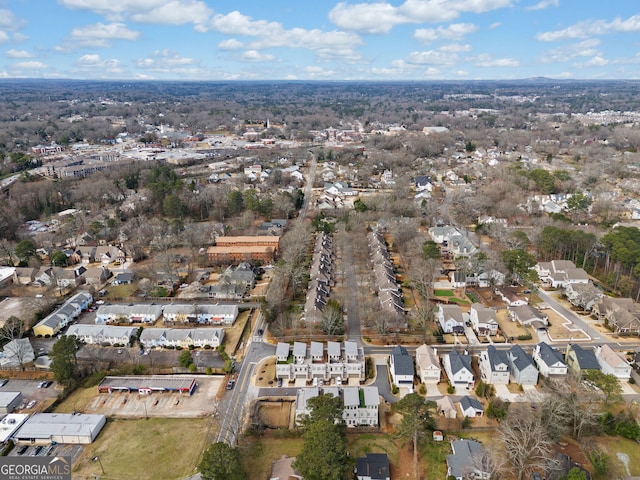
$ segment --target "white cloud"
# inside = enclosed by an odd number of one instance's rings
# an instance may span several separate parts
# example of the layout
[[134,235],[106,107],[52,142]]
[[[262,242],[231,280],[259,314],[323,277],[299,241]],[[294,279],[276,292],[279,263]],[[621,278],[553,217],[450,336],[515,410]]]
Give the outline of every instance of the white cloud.
[[582,21],[561,30],[539,33],[535,36],[538,40],[547,42],[571,39],[587,38],[591,36],[603,35],[615,32],[636,32],[640,31],[640,15],[635,15],[624,20],[619,17],[610,22],[603,20]]
[[236,50],[240,49],[244,47],[244,43],[239,41],[236,39],[227,39],[229,40],[225,40],[221,41],[218,45],[219,50]]
[[387,2],[348,4],[342,2],[337,4],[329,13],[329,19],[342,29],[370,33],[385,33],[390,31],[394,26],[403,24],[448,22],[458,17],[465,12],[482,13],[488,11],[511,6],[511,0],[407,0],[397,7]]
[[577,57],[591,57],[599,54],[595,48],[600,44],[600,40],[596,39],[589,39],[576,43],[549,50],[542,55],[540,59],[543,63],[565,62]]
[[5,30],[9,30],[11,31],[16,30],[22,26],[24,22],[16,17],[10,10],[4,9],[0,9],[0,29]]
[[145,69],[164,72],[195,65],[199,63],[199,62],[192,58],[179,56],[177,53],[165,49],[165,50],[155,50],[152,55],[146,58],[136,60],[136,66]]
[[457,70],[453,72],[456,76],[461,77],[463,77],[468,75],[468,72],[463,70]]
[[326,70],[320,67],[316,66],[307,66],[304,70],[308,78],[316,79],[321,78],[329,78],[335,76],[335,72],[331,70]]
[[338,61],[338,62],[351,64],[364,63],[366,62],[360,54],[349,48],[322,48],[315,51],[317,62],[323,62]]
[[487,28],[490,30],[492,30],[501,26],[501,22],[494,22]]
[[0,43],[3,43],[9,40],[9,35],[4,31],[0,30]]
[[174,25],[192,23],[199,26],[205,23],[213,12],[204,1],[196,0],[68,0],[58,0],[63,6],[73,9],[86,10],[104,16],[110,20],[117,21],[129,18],[137,22],[144,23],[169,24]]
[[546,9],[550,7],[558,7],[559,5],[559,0],[541,0],[540,2],[534,5],[524,8],[527,10],[542,10]]
[[437,49],[439,50],[439,51],[451,53],[455,53],[468,52],[472,50],[472,49],[471,45],[467,44],[446,44],[448,45],[443,45]]
[[242,54],[241,59],[245,61],[254,62],[265,62],[272,61],[276,58],[274,56],[269,54],[265,54],[256,50],[247,50]]
[[454,65],[458,59],[457,55],[433,50],[428,51],[412,52],[407,56],[406,62],[410,64],[416,64],[421,65],[425,64],[438,65]]
[[440,39],[455,40],[461,40],[466,35],[476,32],[479,28],[475,25],[470,23],[459,23],[455,24],[452,24],[447,27],[439,27],[435,29],[419,29],[415,31],[414,38],[428,44],[436,41]]
[[123,71],[119,60],[115,59],[103,59],[97,54],[85,54],[75,61],[75,66],[85,71],[99,72],[99,76],[105,76],[105,74],[119,74]]
[[37,61],[26,61],[24,62],[18,62],[10,65],[11,69],[26,70],[38,70],[47,69],[48,67],[47,65],[41,62]]
[[325,31],[317,29],[310,30],[301,28],[286,29],[278,22],[269,22],[265,20],[255,20],[237,11],[224,15],[219,14],[214,16],[210,24],[211,28],[221,33],[232,35],[240,35],[260,38],[249,45],[249,49],[256,50],[279,47],[291,47],[311,49],[332,48],[352,48],[362,43],[361,39],[355,34],[337,31]]
[[136,40],[141,33],[128,29],[126,25],[122,23],[114,23],[106,24],[98,23],[94,25],[89,25],[82,27],[74,28],[71,33],[70,38],[63,43],[66,48],[76,48],[80,46],[105,47],[110,46],[112,40],[126,40],[131,41]]
[[474,57],[468,57],[467,60],[473,62],[474,66],[481,67],[518,67],[519,63],[517,60],[508,58],[502,58],[494,59],[491,55],[487,54],[481,54]]
[[609,61],[603,57],[601,56],[603,55],[598,54],[585,63],[586,66],[595,66],[600,67],[609,64]]
[[19,59],[32,58],[33,56],[29,51],[23,50],[10,49],[5,52],[5,56],[9,58]]

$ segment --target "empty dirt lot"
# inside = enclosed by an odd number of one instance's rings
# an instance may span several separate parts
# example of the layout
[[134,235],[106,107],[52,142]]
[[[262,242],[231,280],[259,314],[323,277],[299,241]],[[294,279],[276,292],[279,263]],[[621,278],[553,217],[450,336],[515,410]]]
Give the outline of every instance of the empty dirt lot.
[[225,376],[196,376],[197,385],[193,395],[183,394],[175,392],[152,393],[147,395],[140,394],[136,392],[126,393],[98,393],[96,387],[96,394],[88,403],[83,412],[103,414],[109,417],[127,418],[134,417],[162,417],[175,418],[179,417],[190,418],[206,416],[214,413],[218,403],[218,395],[222,390]]

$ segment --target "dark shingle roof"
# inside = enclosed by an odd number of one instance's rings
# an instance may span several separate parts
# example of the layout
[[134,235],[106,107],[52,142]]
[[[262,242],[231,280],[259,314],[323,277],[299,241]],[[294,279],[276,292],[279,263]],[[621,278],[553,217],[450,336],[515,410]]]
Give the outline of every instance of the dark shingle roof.
[[585,349],[578,345],[570,345],[575,354],[576,359],[581,370],[600,370],[600,365],[596,358],[595,353],[592,349]]
[[385,480],[390,478],[390,471],[389,462],[387,454],[379,453],[367,453],[365,458],[356,458],[356,471],[358,476],[367,476],[374,480]]

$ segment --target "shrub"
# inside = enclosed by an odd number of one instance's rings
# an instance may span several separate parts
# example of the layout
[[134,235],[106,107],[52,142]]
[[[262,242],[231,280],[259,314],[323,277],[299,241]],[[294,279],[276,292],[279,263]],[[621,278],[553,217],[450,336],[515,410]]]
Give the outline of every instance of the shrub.
[[419,394],[422,395],[426,395],[427,391],[426,385],[424,384],[420,384],[418,391]]
[[629,383],[631,384],[635,384],[636,382],[635,378],[634,377],[630,377],[629,379]]
[[470,428],[471,424],[471,419],[468,417],[464,417],[463,421],[461,423],[461,427],[464,429]]
[[454,394],[455,392],[455,387],[454,389],[453,385],[449,384],[447,388],[447,393],[450,394]]
[[212,375],[213,373],[213,372],[212,368],[208,366],[205,371],[206,375]]
[[398,394],[399,390],[399,387],[397,385],[393,384],[391,386],[391,393],[395,395]]
[[193,363],[191,363],[188,368],[189,368],[190,373],[191,372],[196,372],[197,368],[195,364]]

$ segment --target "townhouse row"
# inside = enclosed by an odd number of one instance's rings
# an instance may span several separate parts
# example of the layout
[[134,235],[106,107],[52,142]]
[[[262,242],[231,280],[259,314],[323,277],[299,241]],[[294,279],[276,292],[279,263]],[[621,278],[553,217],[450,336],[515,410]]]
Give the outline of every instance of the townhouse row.
[[355,342],[346,341],[342,343],[329,341],[326,345],[320,342],[312,342],[308,345],[301,342],[296,342],[292,345],[287,343],[279,342],[276,349],[276,378],[291,381],[298,379],[310,380],[315,378],[327,381],[334,379],[346,380],[353,379],[362,382],[365,378],[365,357],[363,348],[359,348]]

